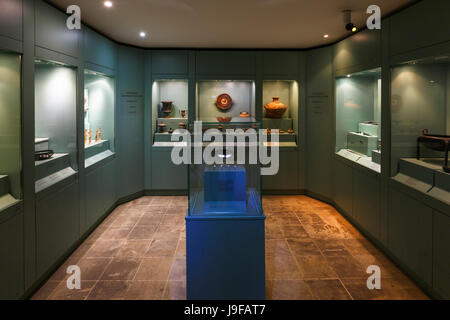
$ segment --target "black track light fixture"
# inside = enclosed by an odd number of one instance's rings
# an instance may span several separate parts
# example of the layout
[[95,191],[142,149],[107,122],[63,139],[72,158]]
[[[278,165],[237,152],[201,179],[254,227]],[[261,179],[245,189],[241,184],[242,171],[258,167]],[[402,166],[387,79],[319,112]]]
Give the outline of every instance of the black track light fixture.
[[351,18],[352,12],[351,10],[344,10],[343,13],[343,18],[346,30],[355,33],[353,32],[357,32],[359,30],[357,26],[353,23]]

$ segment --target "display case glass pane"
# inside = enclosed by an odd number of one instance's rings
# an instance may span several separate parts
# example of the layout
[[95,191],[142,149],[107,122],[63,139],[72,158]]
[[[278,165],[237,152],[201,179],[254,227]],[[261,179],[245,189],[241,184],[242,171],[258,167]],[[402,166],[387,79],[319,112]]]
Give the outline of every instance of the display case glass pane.
[[381,172],[381,68],[374,69],[347,75],[336,79],[336,152],[340,155],[348,159],[356,162],[377,172]]
[[196,88],[197,92],[197,106],[196,110],[197,120],[204,121],[208,119],[227,118],[255,118],[255,82],[250,80],[203,80],[197,82]]
[[290,143],[297,146],[299,127],[299,86],[297,81],[285,80],[265,80],[263,83],[263,120],[262,125],[263,129],[278,129],[280,134],[279,141],[285,144]]
[[[425,172],[429,170],[450,173],[449,165],[447,159],[450,142],[450,53],[433,57],[406,62],[393,67],[391,71],[391,113],[392,125],[391,130],[392,146],[392,175],[408,167],[414,167],[417,172]],[[450,181],[448,174],[442,174],[440,181]]]
[[94,71],[85,70],[84,81],[84,134],[85,156],[86,167],[104,159],[112,155],[115,147],[115,83],[114,78]]
[[77,160],[77,133],[76,118],[77,96],[77,73],[75,68],[60,63],[41,60],[36,60],[35,67],[35,164],[36,168],[35,175],[36,182],[35,191],[39,192],[52,185],[75,174],[78,169]]
[[[258,136],[254,135],[250,138],[249,133],[258,133],[261,127],[261,123],[256,121],[252,118],[243,119],[239,117],[235,117],[226,123],[214,121],[214,118],[209,118],[207,122],[202,122],[202,130],[190,128],[193,138],[191,153],[194,164],[189,165],[189,210],[188,215],[195,217],[242,216],[263,216],[261,201],[261,177],[258,153],[259,147]],[[205,134],[221,136],[221,140],[206,138]],[[203,157],[204,153],[212,156],[209,160]],[[194,160],[200,158],[200,163]]]
[[186,129],[188,125],[189,110],[188,91],[188,79],[160,79],[153,81],[152,87],[152,114],[153,142],[155,145],[164,144],[171,141],[173,132],[178,129]]
[[14,53],[0,51],[0,210],[7,208],[22,198],[21,177],[21,55]]

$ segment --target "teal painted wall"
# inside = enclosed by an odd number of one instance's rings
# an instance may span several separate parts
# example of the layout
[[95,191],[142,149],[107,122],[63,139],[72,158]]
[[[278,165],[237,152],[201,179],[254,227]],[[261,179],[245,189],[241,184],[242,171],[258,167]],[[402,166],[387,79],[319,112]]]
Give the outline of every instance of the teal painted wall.
[[13,196],[18,199],[22,198],[21,181],[21,57],[17,54],[2,52],[0,50],[0,175],[8,175],[10,183],[10,191]]

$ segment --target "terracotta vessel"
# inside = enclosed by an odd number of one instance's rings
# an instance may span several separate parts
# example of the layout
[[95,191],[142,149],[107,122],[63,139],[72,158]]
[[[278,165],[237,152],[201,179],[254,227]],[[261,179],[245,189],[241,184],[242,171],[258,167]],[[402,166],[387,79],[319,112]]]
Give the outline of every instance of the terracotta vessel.
[[249,117],[249,113],[244,111],[240,113],[240,117],[243,118],[248,118]]
[[286,111],[288,107],[286,105],[279,101],[280,97],[273,97],[273,102],[272,102],[268,104],[264,107],[266,111],[266,115],[268,118],[272,118],[277,119],[281,118]]
[[294,130],[293,129],[289,129],[288,132],[289,134],[293,134],[294,132]]
[[179,129],[186,129],[187,128],[186,123],[182,122],[180,122],[179,125]]
[[162,123],[157,125],[158,129],[158,133],[164,133],[166,128],[166,124]]
[[161,102],[162,106],[161,110],[164,115],[165,118],[170,118],[170,115],[172,111],[172,106],[173,102],[171,101],[163,101]]
[[233,117],[217,117],[218,122],[225,123],[231,122],[232,118]]
[[233,104],[233,101],[230,95],[224,93],[224,94],[219,95],[216,100],[216,106],[220,109],[224,111],[225,111],[231,108]]
[[183,119],[184,117],[185,119],[186,114],[186,110],[181,110],[180,113]]

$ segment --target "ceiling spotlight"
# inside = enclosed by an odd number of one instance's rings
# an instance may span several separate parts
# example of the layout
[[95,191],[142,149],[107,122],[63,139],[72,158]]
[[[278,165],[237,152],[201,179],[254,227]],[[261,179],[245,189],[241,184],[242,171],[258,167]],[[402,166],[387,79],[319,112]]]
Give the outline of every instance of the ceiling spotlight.
[[352,17],[351,19],[352,11],[350,10],[347,10],[343,11],[343,19],[345,26],[346,30],[353,32],[357,32],[358,31],[358,27],[352,22]]
[[349,74],[345,77],[350,78],[352,76]]
[[146,36],[146,32],[141,31],[139,35],[141,38],[145,38]]
[[329,38],[329,35],[328,34],[324,34],[323,37],[324,38]]
[[105,1],[104,4],[105,7],[110,8],[114,5],[113,4],[112,1]]

